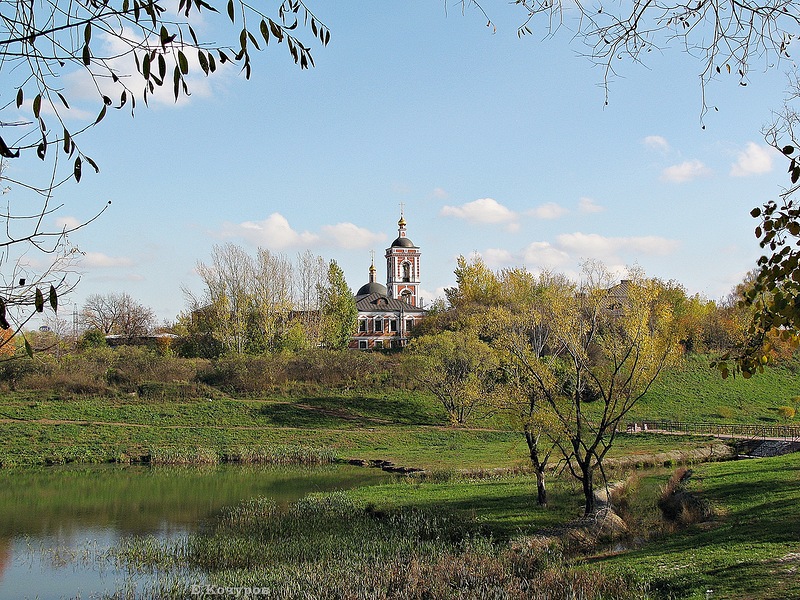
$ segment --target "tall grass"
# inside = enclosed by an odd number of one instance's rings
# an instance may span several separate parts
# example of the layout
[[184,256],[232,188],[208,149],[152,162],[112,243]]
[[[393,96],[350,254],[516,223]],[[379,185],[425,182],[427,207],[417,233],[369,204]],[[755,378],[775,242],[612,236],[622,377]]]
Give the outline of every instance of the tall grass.
[[431,509],[399,508],[385,511],[355,502],[345,493],[309,496],[285,508],[265,499],[250,500],[225,512],[214,527],[207,532],[190,536],[187,543],[174,546],[173,558],[167,559],[162,551],[145,543],[126,551],[132,563],[182,564],[188,572],[202,572],[211,586],[270,588],[272,598],[515,598],[637,599],[646,597],[646,589],[630,577],[608,574],[599,569],[570,566],[556,550],[543,558],[539,552],[494,542],[475,520]]
[[228,449],[221,449],[197,446],[193,447],[181,446],[161,446],[150,448],[149,462],[153,464],[166,465],[191,465],[214,464],[225,462],[252,464],[285,465],[317,465],[333,463],[337,458],[336,453],[331,448],[314,448],[297,445],[265,445],[261,446],[238,446]]

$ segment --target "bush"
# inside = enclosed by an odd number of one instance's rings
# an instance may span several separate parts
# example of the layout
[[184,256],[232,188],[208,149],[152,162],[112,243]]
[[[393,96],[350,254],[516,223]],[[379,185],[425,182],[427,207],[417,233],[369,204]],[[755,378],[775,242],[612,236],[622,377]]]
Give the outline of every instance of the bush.
[[682,466],[674,472],[666,485],[662,488],[660,497],[657,503],[664,519],[671,524],[686,526],[692,524],[707,521],[714,517],[714,512],[708,501],[688,491],[686,486],[693,473],[691,469]]

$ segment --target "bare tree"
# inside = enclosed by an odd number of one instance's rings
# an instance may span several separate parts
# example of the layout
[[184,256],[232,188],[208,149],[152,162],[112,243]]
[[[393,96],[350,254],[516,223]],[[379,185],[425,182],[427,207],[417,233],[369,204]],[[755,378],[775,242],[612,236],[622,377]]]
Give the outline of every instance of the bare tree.
[[110,293],[105,295],[95,294],[88,297],[83,307],[81,314],[84,326],[89,329],[96,329],[107,335],[118,335],[129,338],[144,336],[151,332],[156,322],[155,314],[152,310],[136,302],[126,293],[119,294]]

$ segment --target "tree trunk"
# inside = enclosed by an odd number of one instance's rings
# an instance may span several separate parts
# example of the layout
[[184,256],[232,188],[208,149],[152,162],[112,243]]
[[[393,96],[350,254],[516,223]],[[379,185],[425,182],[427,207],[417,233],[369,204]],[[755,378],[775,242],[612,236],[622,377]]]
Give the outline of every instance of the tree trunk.
[[547,507],[547,492],[545,482],[545,474],[546,460],[542,461],[539,453],[538,442],[538,438],[530,431],[526,429],[525,433],[526,441],[528,445],[530,459],[536,475],[537,483],[537,502],[540,506]]
[[545,507],[547,506],[547,492],[545,484],[545,479],[544,472],[543,468],[536,467],[535,469],[537,481],[537,502],[540,506]]
[[586,462],[580,462],[581,476],[583,491],[585,499],[584,514],[586,516],[590,515],[594,512],[595,506],[595,498],[593,488],[593,470],[591,467],[591,460],[588,456]]

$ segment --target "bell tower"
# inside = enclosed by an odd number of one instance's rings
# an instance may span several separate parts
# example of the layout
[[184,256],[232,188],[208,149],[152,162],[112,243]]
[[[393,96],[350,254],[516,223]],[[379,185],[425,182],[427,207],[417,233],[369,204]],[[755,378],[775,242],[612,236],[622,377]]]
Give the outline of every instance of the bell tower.
[[398,236],[386,250],[387,270],[387,290],[390,297],[403,301],[410,306],[420,308],[421,301],[419,297],[420,275],[420,249],[406,236],[406,224],[401,204],[401,214],[398,224]]

